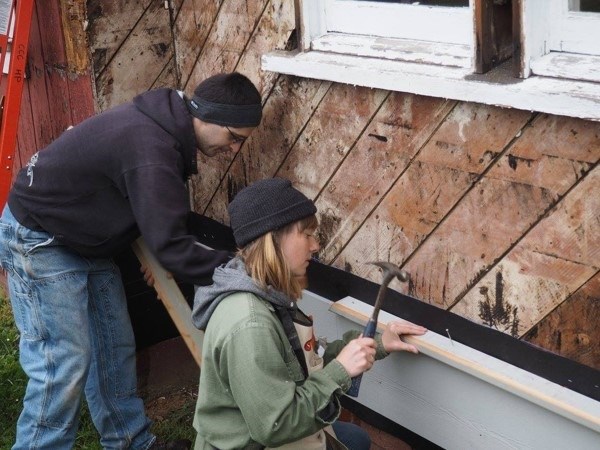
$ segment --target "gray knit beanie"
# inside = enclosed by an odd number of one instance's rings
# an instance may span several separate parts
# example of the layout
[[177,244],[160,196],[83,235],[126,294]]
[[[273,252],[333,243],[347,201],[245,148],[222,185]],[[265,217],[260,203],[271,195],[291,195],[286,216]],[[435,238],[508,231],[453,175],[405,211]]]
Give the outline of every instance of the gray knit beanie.
[[240,191],[229,205],[228,210],[236,244],[241,248],[252,241],[270,231],[276,230],[301,219],[316,214],[317,209],[312,201],[299,191],[293,188],[289,180],[280,178],[273,178],[258,181]]

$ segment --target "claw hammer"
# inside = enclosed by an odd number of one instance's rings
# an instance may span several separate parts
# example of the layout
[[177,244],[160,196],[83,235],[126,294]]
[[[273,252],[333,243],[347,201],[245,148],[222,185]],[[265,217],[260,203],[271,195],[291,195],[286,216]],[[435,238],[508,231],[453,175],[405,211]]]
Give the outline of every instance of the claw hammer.
[[[363,331],[363,337],[367,337],[371,338],[375,335],[377,327],[378,315],[382,305],[388,285],[396,276],[400,281],[405,282],[409,280],[409,275],[394,264],[389,262],[380,261],[368,263],[380,267],[383,271],[383,279],[380,286],[372,314]],[[352,383],[350,388],[347,393],[350,396],[357,397],[359,393],[362,378],[362,374],[352,378]]]

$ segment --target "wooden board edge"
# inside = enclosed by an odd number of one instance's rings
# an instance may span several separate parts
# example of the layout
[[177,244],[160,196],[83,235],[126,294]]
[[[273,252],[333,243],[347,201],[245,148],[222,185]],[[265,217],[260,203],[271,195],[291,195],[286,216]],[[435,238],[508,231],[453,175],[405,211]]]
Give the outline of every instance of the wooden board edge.
[[191,320],[192,314],[191,309],[172,276],[164,269],[150,251],[142,238],[138,238],[132,245],[133,250],[143,266],[148,267],[154,278],[154,287],[158,295],[193,356],[199,366],[201,366],[203,338],[205,334],[195,327]]
[[[430,331],[425,335],[402,338],[407,342],[416,346],[420,352],[494,385],[595,431],[600,433],[600,403],[596,401],[497,359],[452,340],[451,335],[447,338]],[[346,297],[330,306],[331,311],[356,323],[363,325],[367,322],[373,307],[353,297]],[[381,310],[377,329],[381,332],[390,320],[403,320]]]

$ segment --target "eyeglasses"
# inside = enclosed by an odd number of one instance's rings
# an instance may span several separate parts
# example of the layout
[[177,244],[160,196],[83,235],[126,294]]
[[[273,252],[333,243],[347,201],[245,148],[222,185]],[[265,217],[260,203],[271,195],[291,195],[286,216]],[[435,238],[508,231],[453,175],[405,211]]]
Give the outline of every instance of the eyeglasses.
[[224,126],[228,131],[230,134],[232,141],[232,143],[236,144],[239,143],[239,144],[243,144],[247,138],[247,136],[242,136],[233,132],[228,126]]

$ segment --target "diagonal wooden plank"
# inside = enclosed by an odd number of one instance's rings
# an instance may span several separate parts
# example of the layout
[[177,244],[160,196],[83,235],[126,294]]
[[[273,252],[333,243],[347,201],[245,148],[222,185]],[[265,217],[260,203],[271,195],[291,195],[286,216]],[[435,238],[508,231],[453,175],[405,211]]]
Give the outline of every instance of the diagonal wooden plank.
[[387,95],[386,91],[340,84],[333,84],[299,138],[296,144],[275,175],[289,179],[310,198],[315,198],[353,147],[359,137],[376,112],[382,104]]
[[197,61],[185,86],[186,90],[193,90],[198,83],[204,79],[215,74],[232,71],[236,66],[259,20],[268,0],[258,0],[250,2],[243,2],[232,0],[223,0],[215,22],[206,41],[204,48]]
[[272,89],[279,75],[274,72],[261,70],[261,60],[264,54],[275,49],[285,49],[290,45],[289,41],[295,37],[295,18],[294,3],[287,0],[270,0],[252,36],[243,52],[235,70],[245,74],[252,80],[265,98]]
[[154,279],[154,287],[158,296],[161,300],[196,362],[200,367],[202,358],[202,351],[204,332],[196,328],[192,321],[191,310],[186,300],[172,276],[163,268],[148,248],[143,238],[139,238],[132,244],[132,248],[141,263],[151,271]]
[[[590,162],[572,160],[569,149],[565,157],[560,156],[563,132],[552,135],[552,122],[568,121],[573,130],[579,130],[578,136],[580,148],[596,147],[597,159],[600,155],[600,143],[593,144],[595,132],[587,121],[543,115],[537,118],[533,125],[516,142],[514,156],[511,150],[503,156],[463,199],[410,260],[406,268],[413,276],[412,294],[433,303],[448,308],[458,301],[497,260],[514,245],[577,180],[591,168]],[[527,150],[532,160],[523,164],[519,172],[513,171],[505,179],[506,167],[515,167],[514,159],[528,148],[535,147],[538,139],[538,129],[545,129],[545,139],[554,142],[552,155],[547,155],[539,151]]]
[[[478,178],[528,122],[530,113],[476,104],[461,103],[451,113],[371,215],[349,242],[346,247],[335,261],[335,265],[374,281],[378,280],[378,271],[363,263],[375,260],[388,260],[401,266],[437,227]],[[422,272],[411,266],[411,285],[418,298],[429,299],[429,288],[435,281],[434,275],[444,276],[445,271],[433,274],[426,264]],[[434,236],[432,245],[436,249],[445,242]],[[391,286],[404,292],[405,285],[393,282]]]
[[[181,78],[181,85],[186,86],[194,66],[202,51],[223,0],[183,0],[177,13],[173,29],[174,39],[174,44],[176,49],[177,69]],[[188,88],[193,89],[194,85]]]
[[412,159],[456,103],[430,97],[419,97],[411,94],[393,93],[386,101],[357,143],[356,147],[344,161],[317,199],[320,223],[319,232],[320,240],[323,246],[319,256],[324,262],[330,262],[337,256],[343,247],[369,215],[381,199],[407,167]]
[[[212,75],[223,72],[231,72],[236,68],[246,48],[251,37],[257,31],[257,25],[261,19],[267,0],[262,0],[258,2],[238,2],[224,0],[221,4],[211,29],[210,34],[188,80],[185,84],[187,90],[192,91],[199,82]],[[199,154],[198,159],[199,176],[192,179],[190,185],[194,208],[204,211],[215,194],[235,156],[222,154],[212,158]],[[255,74],[244,74],[252,78]],[[251,141],[244,145],[249,146]]]
[[[164,8],[163,3],[152,2],[141,19],[135,26],[106,68],[96,79],[97,101],[99,109],[103,110],[130,100],[142,91],[149,89],[167,64],[174,64],[172,57],[174,52],[170,27],[169,11]],[[132,70],[133,61],[136,67],[143,67],[143,70]]]
[[600,328],[597,323],[597,319],[600,315],[600,272],[596,274],[571,296],[527,332],[522,339],[570,359],[600,370]]
[[175,88],[178,84],[175,61],[174,55],[169,62],[165,65],[162,71],[154,81],[150,88],[153,89],[164,88]]
[[[521,336],[583,285],[600,269],[600,198],[597,194],[600,183],[600,166],[596,166],[581,182],[577,184],[561,202],[542,220],[497,264],[452,308],[452,312],[517,336]],[[588,318],[597,325],[597,318]]]
[[87,15],[89,23],[88,31],[89,48],[91,52],[95,74],[99,75],[105,70],[106,66],[113,58],[125,41],[150,4],[153,0],[88,0],[87,5]]

